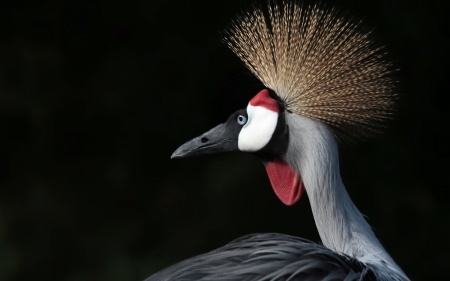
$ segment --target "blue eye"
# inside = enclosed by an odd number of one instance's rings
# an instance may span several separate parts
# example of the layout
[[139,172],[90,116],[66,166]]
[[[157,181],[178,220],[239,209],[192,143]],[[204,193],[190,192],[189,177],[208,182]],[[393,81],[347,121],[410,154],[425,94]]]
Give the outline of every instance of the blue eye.
[[240,125],[245,125],[247,121],[247,118],[246,117],[242,115],[238,115],[236,119],[236,122]]

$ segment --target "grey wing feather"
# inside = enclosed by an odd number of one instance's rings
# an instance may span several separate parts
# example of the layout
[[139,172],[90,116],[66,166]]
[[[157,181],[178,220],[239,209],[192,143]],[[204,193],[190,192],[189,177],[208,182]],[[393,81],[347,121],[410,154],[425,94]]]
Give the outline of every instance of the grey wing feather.
[[241,237],[222,247],[212,251],[186,260],[165,269],[149,277],[146,281],[169,281],[173,280],[186,281],[220,281],[224,280],[243,281],[295,281],[299,280],[306,281],[320,280],[325,281],[333,281],[376,280],[372,271],[365,265],[354,258],[336,253],[321,245],[296,237],[280,234],[269,233],[267,234],[254,234]]

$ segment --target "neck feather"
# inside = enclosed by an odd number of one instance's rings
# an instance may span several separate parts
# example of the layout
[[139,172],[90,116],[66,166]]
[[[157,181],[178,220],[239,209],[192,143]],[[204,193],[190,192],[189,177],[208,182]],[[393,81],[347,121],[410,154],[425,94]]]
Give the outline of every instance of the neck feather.
[[387,280],[396,280],[391,277],[399,276],[399,280],[409,280],[381,245],[371,228],[350,198],[342,182],[340,175],[337,143],[331,130],[322,122],[294,114],[286,114],[286,120],[290,129],[289,153],[284,160],[300,174],[307,192],[318,231],[324,245],[337,252],[352,256],[367,264],[386,271],[385,274],[380,274],[381,280],[386,275]]

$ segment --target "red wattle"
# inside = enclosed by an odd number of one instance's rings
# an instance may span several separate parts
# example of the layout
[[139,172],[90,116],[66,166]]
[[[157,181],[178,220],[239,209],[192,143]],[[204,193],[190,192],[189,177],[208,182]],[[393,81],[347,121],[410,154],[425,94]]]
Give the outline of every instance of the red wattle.
[[300,198],[304,192],[304,188],[303,183],[301,179],[297,173],[286,163],[280,159],[274,159],[276,160],[267,163],[266,168],[270,181],[275,193],[282,202],[286,205],[290,206],[296,203]]

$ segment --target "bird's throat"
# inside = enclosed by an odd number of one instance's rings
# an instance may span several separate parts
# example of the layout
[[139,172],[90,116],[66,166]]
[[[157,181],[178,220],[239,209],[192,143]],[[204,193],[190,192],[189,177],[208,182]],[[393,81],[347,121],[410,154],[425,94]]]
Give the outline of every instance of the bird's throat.
[[295,170],[291,168],[288,164],[280,159],[276,158],[274,160],[269,162],[265,163],[266,170],[268,174],[270,181],[275,193],[282,202],[287,205],[290,206],[294,204],[299,200],[302,195],[304,191],[304,187],[301,178]]

